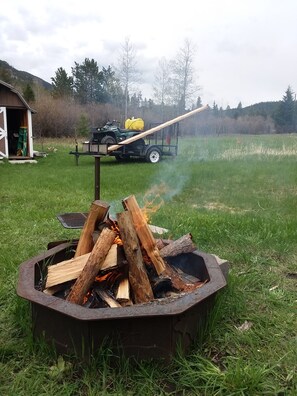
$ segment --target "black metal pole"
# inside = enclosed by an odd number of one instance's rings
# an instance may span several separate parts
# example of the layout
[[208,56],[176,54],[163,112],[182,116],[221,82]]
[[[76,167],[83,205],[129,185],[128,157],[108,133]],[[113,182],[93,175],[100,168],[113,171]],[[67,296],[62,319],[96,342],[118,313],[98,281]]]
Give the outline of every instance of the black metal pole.
[[94,156],[95,158],[95,200],[100,200],[100,156]]

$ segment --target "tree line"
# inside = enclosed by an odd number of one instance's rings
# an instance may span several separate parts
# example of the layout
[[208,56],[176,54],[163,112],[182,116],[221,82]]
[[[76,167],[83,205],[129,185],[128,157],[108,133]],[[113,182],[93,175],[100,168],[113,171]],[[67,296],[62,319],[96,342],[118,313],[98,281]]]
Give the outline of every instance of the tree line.
[[[138,86],[141,81],[141,71],[138,67],[136,49],[127,37],[120,49],[117,66],[99,67],[96,60],[87,58],[81,63],[75,62],[69,75],[62,66],[57,69],[53,77],[50,91],[37,84],[28,82],[22,88],[22,92],[25,98],[38,112],[34,117],[34,129],[37,135],[44,136],[68,136],[87,135],[90,127],[102,125],[108,120],[117,119],[123,126],[125,119],[134,116],[143,118],[146,125],[155,122],[163,122],[203,105],[199,92],[199,87],[197,83],[197,73],[193,66],[196,50],[194,44],[187,38],[172,60],[160,59],[156,70],[153,86],[153,98],[143,98]],[[296,105],[296,96],[289,85],[284,96],[279,102],[266,102],[243,108],[241,102],[233,110],[228,106],[223,110],[214,102],[210,109],[196,117],[185,120],[182,126],[182,135],[238,133],[249,133],[296,132],[297,128]],[[10,83],[8,74],[0,68],[0,79]]]
[[198,92],[199,88],[196,83],[195,72],[193,66],[195,51],[193,44],[186,39],[183,46],[178,52],[175,58],[169,61],[164,58],[160,60],[155,75],[155,80],[153,88],[154,92],[154,99],[149,99],[148,104],[143,100],[141,91],[137,91],[137,83],[141,82],[141,72],[138,68],[136,50],[128,38],[127,38],[122,46],[117,66],[114,68],[110,65],[106,68],[100,69],[97,62],[93,59],[86,58],[82,64],[75,62],[71,77],[61,66],[56,72],[54,77],[52,77],[52,94],[54,98],[73,98],[77,103],[84,104],[99,103],[101,104],[108,103],[124,109],[125,117],[128,117],[128,106],[132,104],[140,106],[145,105],[149,105],[152,101],[156,104],[163,106],[175,106],[177,113],[183,113],[187,106],[192,105],[194,95]]

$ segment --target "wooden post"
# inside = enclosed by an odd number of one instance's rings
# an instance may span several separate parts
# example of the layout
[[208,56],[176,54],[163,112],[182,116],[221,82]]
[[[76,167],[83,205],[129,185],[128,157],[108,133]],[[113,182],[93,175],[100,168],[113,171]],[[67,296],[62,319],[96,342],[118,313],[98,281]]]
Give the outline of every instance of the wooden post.
[[100,200],[100,186],[101,182],[100,177],[101,177],[100,172],[100,156],[98,155],[96,155],[94,156],[95,160],[95,186],[94,191],[95,189],[95,200]]
[[76,252],[74,258],[84,254],[91,252],[94,245],[92,234],[95,228],[96,222],[100,222],[103,221],[109,209],[109,205],[105,202],[99,200],[95,200],[91,205],[88,216],[84,224],[77,247]]
[[78,304],[82,305],[86,294],[94,281],[96,276],[103,264],[106,256],[111,247],[115,239],[116,233],[108,228],[104,228],[99,237],[92,251],[88,260],[79,276],[73,286],[67,298],[67,301]]
[[135,303],[141,303],[151,301],[154,299],[153,293],[143,261],[141,250],[133,223],[132,215],[128,211],[117,214],[118,225],[120,230],[120,235],[123,242],[123,246],[127,260],[129,264],[129,281],[134,294]]
[[159,276],[165,269],[165,265],[163,260],[161,256],[155,240],[152,233],[136,200],[134,195],[131,195],[123,200],[123,204],[126,209],[130,212],[132,217],[134,226],[139,239],[140,239],[142,245],[153,264]]

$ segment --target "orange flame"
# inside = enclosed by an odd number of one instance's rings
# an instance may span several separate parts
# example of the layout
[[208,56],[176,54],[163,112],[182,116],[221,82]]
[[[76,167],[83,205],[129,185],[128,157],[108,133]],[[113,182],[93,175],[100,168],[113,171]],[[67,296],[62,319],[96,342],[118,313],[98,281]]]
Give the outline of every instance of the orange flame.
[[95,281],[95,282],[99,283],[106,282],[106,284],[110,286],[114,284],[117,280],[122,278],[124,275],[125,274],[121,271],[111,271],[105,274],[100,274],[96,276]]
[[83,304],[85,304],[88,300],[91,294],[91,291],[88,291],[86,295],[84,296],[83,300]]
[[110,228],[116,233],[116,237],[115,238],[114,243],[121,246],[123,245],[123,242],[120,236],[120,231],[118,225],[118,223],[116,221],[109,218],[109,221],[111,224]]
[[144,207],[142,209],[143,215],[147,222],[149,222],[151,215],[159,210],[164,203],[162,196],[163,195],[167,193],[169,189],[167,185],[165,183],[161,183],[161,184],[153,186],[152,188],[145,193],[143,199],[144,203]]

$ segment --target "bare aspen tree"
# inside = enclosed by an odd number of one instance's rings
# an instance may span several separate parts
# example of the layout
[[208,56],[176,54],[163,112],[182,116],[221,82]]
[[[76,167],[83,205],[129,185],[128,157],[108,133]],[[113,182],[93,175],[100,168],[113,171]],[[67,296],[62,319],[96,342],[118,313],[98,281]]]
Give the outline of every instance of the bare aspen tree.
[[199,88],[195,81],[195,72],[193,64],[194,60],[195,51],[196,51],[194,46],[189,39],[185,39],[183,47],[180,48],[175,59],[173,60],[171,64],[173,76],[173,88],[174,86],[173,98],[176,106],[178,107],[179,113],[184,112],[189,103],[192,99],[194,94],[199,90]]
[[126,38],[124,44],[121,46],[121,50],[118,62],[118,76],[124,92],[125,100],[125,119],[129,118],[128,117],[128,109],[129,95],[134,83],[138,82],[139,78],[139,73],[137,69],[136,51],[134,47],[130,42],[130,38]]
[[155,74],[155,78],[153,88],[155,102],[161,106],[162,115],[162,119],[164,119],[164,106],[172,104],[172,81],[170,65],[169,64],[165,57],[164,57],[158,62],[158,66]]

